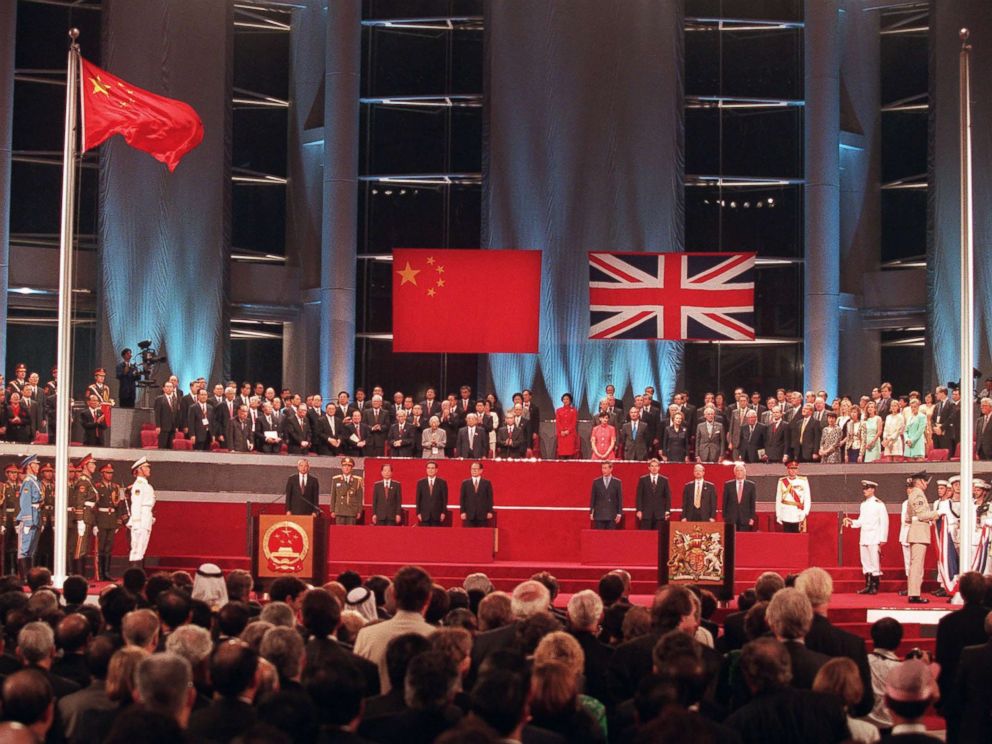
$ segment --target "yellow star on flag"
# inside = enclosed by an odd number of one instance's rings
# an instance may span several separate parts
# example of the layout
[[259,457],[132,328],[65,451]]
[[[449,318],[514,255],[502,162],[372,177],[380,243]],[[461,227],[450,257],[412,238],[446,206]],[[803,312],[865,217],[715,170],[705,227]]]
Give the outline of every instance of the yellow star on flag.
[[109,96],[109,88],[100,81],[98,77],[91,77],[90,79],[93,85],[93,94],[100,93]]
[[434,297],[436,293],[434,288],[429,288],[427,291],[427,295],[430,297]]
[[444,266],[438,266],[436,269],[436,270],[439,274],[443,274],[444,272]]
[[395,273],[399,274],[402,277],[401,286],[407,283],[412,283],[413,285],[417,285],[416,276],[421,271],[412,268],[408,260],[404,269]]
[[440,277],[437,281],[437,287],[441,287],[445,286],[445,280],[441,278]]
[[427,260],[427,264],[433,266],[435,262],[435,260],[433,256],[429,256]]

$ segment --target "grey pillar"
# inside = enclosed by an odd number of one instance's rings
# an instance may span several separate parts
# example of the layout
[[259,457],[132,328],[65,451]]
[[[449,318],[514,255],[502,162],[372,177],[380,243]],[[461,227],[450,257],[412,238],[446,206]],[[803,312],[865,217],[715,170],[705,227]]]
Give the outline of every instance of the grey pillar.
[[17,2],[0,3],[0,339],[0,374],[6,374],[7,304],[8,284],[10,221],[12,136],[13,118],[16,21]]
[[837,0],[805,0],[804,62],[805,70],[805,228],[804,389],[826,389],[831,396],[837,394],[840,326],[839,310],[840,184],[839,154],[840,100],[840,43]]
[[325,83],[323,185],[323,228],[321,246],[320,291],[321,313],[319,363],[321,393],[326,400],[339,389],[353,389],[355,352],[358,164],[361,51],[361,0],[336,0],[328,5]]

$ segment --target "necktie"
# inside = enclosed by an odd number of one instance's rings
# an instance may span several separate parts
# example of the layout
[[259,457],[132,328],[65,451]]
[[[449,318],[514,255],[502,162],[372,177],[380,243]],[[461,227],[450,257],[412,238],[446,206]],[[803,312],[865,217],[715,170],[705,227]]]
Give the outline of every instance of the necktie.
[[206,404],[202,404],[201,407],[203,414],[204,417],[206,417]]
[[472,448],[474,440],[474,427],[469,427],[468,432],[468,439],[470,448]]
[[390,488],[390,482],[391,481],[387,480],[385,482],[385,489],[387,494]]
[[655,487],[657,484],[657,477],[653,475],[652,474],[651,479],[652,487]]
[[697,510],[701,507],[701,482],[697,480],[696,482],[694,498],[694,505]]
[[434,486],[434,480],[433,478],[429,478],[429,490],[432,491]]
[[807,418],[804,418],[801,425],[800,440],[802,440],[806,428],[809,420],[808,416]]
[[233,416],[233,403],[231,402],[228,403],[229,413],[232,418]]
[[301,490],[305,490],[306,486],[306,477],[305,475],[301,475],[300,480]]
[[637,432],[637,423],[635,422],[632,426],[632,438],[636,440]]
[[513,427],[512,425],[508,427],[508,435],[511,436],[512,436],[513,431]]
[[738,503],[739,505],[742,501],[743,482],[739,480],[737,482],[737,497]]
[[479,479],[477,478],[473,478],[473,483],[474,489],[477,493],[478,490],[479,484]]

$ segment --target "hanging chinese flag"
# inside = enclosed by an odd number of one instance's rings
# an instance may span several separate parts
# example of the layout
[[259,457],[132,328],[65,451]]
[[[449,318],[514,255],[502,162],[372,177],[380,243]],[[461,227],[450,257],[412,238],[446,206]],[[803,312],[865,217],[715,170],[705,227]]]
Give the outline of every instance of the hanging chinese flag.
[[541,276],[541,252],[528,250],[394,249],[393,254],[393,350],[397,352],[468,353],[537,353],[538,347]]
[[97,146],[115,134],[122,134],[129,145],[146,152],[167,165],[170,171],[174,171],[182,157],[198,145],[203,140],[204,130],[202,122],[192,107],[183,102],[154,94],[132,85],[82,59],[81,96],[84,152]]

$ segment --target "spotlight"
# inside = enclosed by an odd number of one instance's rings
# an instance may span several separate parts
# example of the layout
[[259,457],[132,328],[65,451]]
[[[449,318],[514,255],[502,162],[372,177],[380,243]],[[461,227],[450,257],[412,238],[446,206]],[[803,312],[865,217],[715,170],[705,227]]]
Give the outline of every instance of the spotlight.
[[393,194],[393,191],[391,190],[385,190],[383,193],[388,196]]
[[750,202],[744,202],[743,206],[745,209],[750,208]]
[[774,207],[775,203],[775,202],[774,198],[769,197],[767,201],[769,207]]
[[372,189],[371,191],[372,195],[376,195],[378,194],[378,190],[376,189]]
[[735,201],[731,201],[730,206],[732,208],[736,208],[736,206],[737,206]]
[[762,208],[764,205],[762,201],[758,201],[756,204],[757,209],[758,208]]

